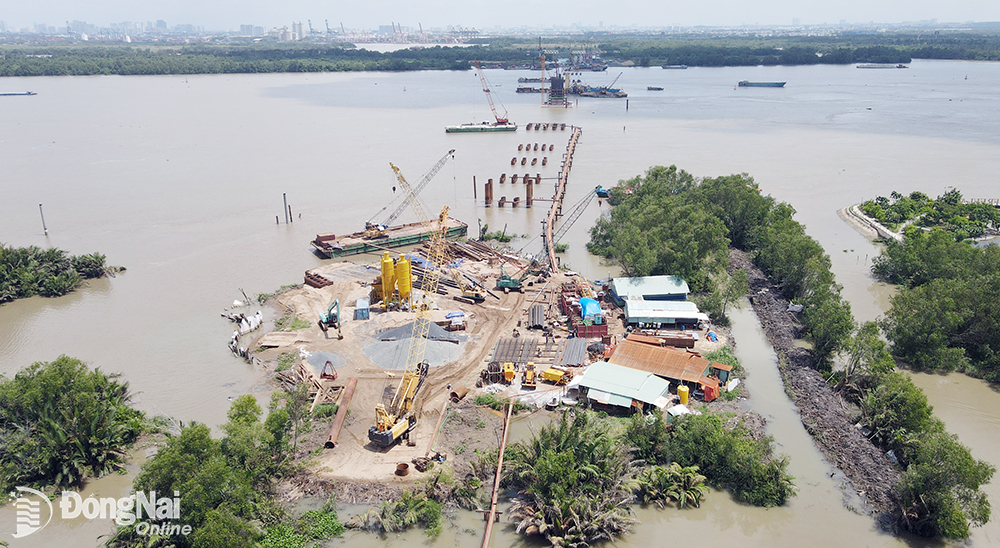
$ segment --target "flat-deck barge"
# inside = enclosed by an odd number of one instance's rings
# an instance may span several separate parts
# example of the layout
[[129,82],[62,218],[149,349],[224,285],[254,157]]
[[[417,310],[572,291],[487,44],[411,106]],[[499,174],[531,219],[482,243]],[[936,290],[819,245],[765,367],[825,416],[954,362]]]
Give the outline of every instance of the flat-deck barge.
[[[428,230],[423,223],[417,222],[387,228],[383,237],[365,237],[363,231],[338,237],[331,233],[319,234],[311,243],[317,253],[327,258],[333,258],[369,252],[379,252],[387,248],[393,248],[418,244],[429,239],[435,230]],[[448,216],[446,236],[451,239],[467,236],[469,225]]]

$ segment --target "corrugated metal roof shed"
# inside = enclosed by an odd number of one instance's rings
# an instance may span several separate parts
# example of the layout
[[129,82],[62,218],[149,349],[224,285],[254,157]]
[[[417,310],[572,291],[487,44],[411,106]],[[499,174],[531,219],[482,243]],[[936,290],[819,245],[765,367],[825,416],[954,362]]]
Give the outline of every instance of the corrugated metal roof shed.
[[705,376],[711,365],[710,361],[690,353],[670,348],[662,348],[627,340],[619,342],[609,360],[610,363],[639,371],[648,372],[664,378],[711,385],[719,382]]
[[625,277],[615,278],[611,281],[610,289],[619,300],[686,300],[689,292],[688,284],[680,276],[647,276],[645,277]]
[[669,396],[669,383],[653,374],[605,362],[596,362],[588,367],[580,381],[580,385],[590,389],[589,395],[600,402],[627,407],[631,405],[631,401],[635,400],[656,406],[662,409],[667,405]]
[[696,304],[689,301],[652,301],[630,300],[624,302],[625,313],[629,323],[651,323],[660,324],[665,323],[669,324],[678,323],[693,323],[707,318],[704,314],[700,313]]

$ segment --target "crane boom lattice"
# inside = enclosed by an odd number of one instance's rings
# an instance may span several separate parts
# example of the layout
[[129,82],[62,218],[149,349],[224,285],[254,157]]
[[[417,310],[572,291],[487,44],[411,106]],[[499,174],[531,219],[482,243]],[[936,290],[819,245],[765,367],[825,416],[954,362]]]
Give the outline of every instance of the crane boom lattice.
[[495,107],[493,99],[492,100],[491,90],[483,72],[477,60],[474,60],[483,88],[483,90],[486,95],[493,114],[498,124],[504,124],[508,123],[507,113],[505,108],[505,113],[503,117],[499,116]]
[[446,245],[448,206],[443,207],[438,217],[438,226],[435,227],[398,168],[390,163],[400,185],[407,193],[407,200],[426,229],[433,232],[430,240],[429,263],[423,276],[421,287],[423,293],[419,300],[413,303],[416,313],[403,376],[388,407],[382,402],[376,405],[376,424],[369,429],[369,439],[374,445],[389,448],[416,426],[416,417],[413,411],[415,397],[428,373],[429,365],[424,360],[432,312],[432,300],[439,285],[441,269],[446,261]]

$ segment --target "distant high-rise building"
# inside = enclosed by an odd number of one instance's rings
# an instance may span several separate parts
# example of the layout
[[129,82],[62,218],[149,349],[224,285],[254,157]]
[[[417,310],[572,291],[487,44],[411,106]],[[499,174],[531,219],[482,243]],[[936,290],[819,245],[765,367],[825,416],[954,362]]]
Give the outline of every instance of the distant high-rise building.
[[253,35],[256,36],[261,36],[265,34],[265,28],[261,26],[255,26],[253,30]]
[[240,24],[240,34],[244,36],[254,36],[254,26],[250,24]]
[[800,19],[798,18],[793,18],[792,22],[793,26],[800,26]]
[[303,31],[303,26],[302,22],[296,22],[298,23],[293,22],[292,27],[292,32],[294,36],[289,39],[294,40],[299,40],[303,39],[305,35]]
[[166,31],[167,29],[167,25],[165,21],[163,20],[157,20],[156,23],[156,28],[159,30]]

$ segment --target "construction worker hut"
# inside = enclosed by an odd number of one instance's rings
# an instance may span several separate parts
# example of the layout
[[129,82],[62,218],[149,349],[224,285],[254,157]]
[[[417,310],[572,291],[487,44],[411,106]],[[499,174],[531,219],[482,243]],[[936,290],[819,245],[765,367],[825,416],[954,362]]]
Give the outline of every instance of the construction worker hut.
[[696,304],[687,300],[689,291],[687,283],[679,276],[648,276],[644,277],[628,277],[614,278],[608,286],[610,299],[617,305],[624,309],[627,323],[635,326],[654,328],[695,325],[702,321],[708,321],[708,316],[700,312]]
[[694,353],[669,347],[662,347],[632,340],[631,336],[616,346],[613,353],[608,359],[608,363],[629,369],[653,374],[673,384],[675,388],[682,385],[702,392],[704,401],[712,401],[719,396],[721,388],[730,378],[731,366],[724,364],[711,362]]
[[669,392],[669,383],[653,374],[601,361],[590,365],[577,384],[581,389],[581,395],[587,398],[593,408],[610,412],[625,413],[636,411],[647,411],[656,408],[662,411],[667,408],[671,400]]

